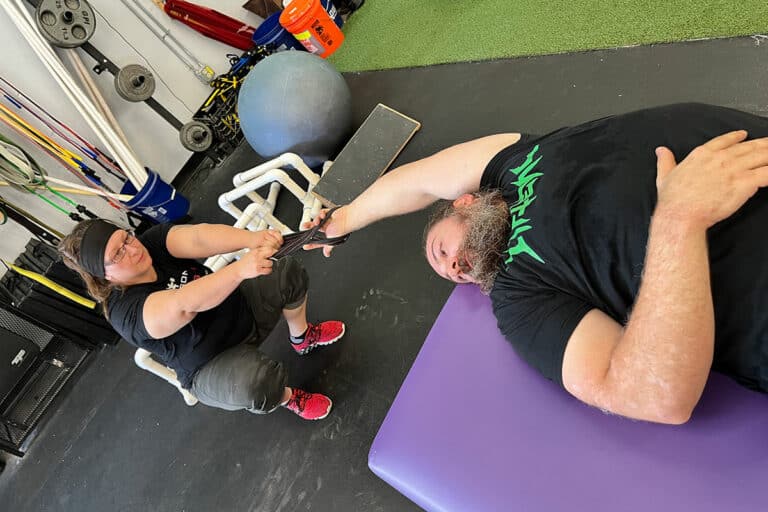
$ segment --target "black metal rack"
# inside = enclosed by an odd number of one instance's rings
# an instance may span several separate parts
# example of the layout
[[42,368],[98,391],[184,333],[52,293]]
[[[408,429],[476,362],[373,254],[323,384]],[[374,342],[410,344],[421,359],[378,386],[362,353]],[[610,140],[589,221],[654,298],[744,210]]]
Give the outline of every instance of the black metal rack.
[[[37,282],[13,272],[7,272],[0,280],[0,288],[3,292],[4,300],[19,310],[35,318],[42,319],[45,323],[73,340],[90,348],[95,348],[105,344],[117,344],[119,337],[102,315],[99,304],[95,309],[90,309],[78,304]],[[55,249],[35,239],[31,239],[22,254],[17,257],[15,264],[22,268],[35,272],[88,299],[87,292],[82,281],[78,275],[64,265]]]
[[86,359],[91,350],[73,341],[7,304],[0,303],[0,343],[4,344],[6,360],[0,360],[0,398],[0,449],[21,457],[25,452],[24,443],[69,380]]

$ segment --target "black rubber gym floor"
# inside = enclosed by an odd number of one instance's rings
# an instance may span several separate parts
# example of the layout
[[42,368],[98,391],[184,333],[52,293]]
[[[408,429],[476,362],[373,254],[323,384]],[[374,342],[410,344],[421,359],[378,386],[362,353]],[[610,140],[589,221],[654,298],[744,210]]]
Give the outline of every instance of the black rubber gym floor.
[[[301,256],[311,275],[309,319],[339,318],[347,323],[347,334],[341,342],[302,358],[291,352],[284,323],[263,346],[266,352],[288,364],[293,384],[330,394],[336,404],[329,418],[309,424],[283,409],[264,417],[185,405],[175,389],[133,365],[131,348],[125,343],[95,355],[38,432],[24,459],[9,458],[7,470],[0,476],[0,502],[6,511],[326,511],[404,511],[418,508],[367,470],[367,454],[375,434],[452,287],[431,273],[420,252],[421,228],[427,215],[422,212],[382,222],[355,235],[328,260],[315,253]],[[539,133],[606,115],[677,101],[710,102],[768,116],[768,41],[755,37],[689,43],[348,75],[358,125],[379,101],[422,122],[422,128],[398,159],[402,163],[423,157],[451,144],[495,132],[520,131]],[[250,149],[242,145],[222,166],[186,173],[176,181],[193,204],[194,222],[234,222],[215,205],[217,195],[231,187],[231,176],[260,162]],[[442,402],[446,422],[457,415],[478,414],[470,403],[453,403],[451,389],[465,384],[461,375],[446,375],[444,393],[422,399]],[[293,211],[290,197],[285,191],[277,212]],[[498,407],[504,407],[504,390],[488,389],[477,393],[498,393]]]

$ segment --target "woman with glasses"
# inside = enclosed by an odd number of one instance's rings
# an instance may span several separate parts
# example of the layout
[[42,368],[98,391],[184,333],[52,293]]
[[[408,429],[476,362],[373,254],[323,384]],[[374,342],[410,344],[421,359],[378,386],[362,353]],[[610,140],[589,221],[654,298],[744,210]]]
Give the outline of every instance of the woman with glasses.
[[[300,356],[317,347],[333,343],[344,335],[345,325],[335,320],[311,325],[306,318],[308,276],[299,262],[290,258],[270,259],[283,243],[281,233],[270,230],[253,232],[222,225],[205,224],[176,226],[155,225],[139,237],[103,220],[82,221],[61,242],[59,249],[65,263],[82,277],[91,295],[101,303],[105,316],[118,333],[132,345],[147,350],[176,372],[179,382],[204,404],[228,410],[243,410],[262,415],[283,406],[305,419],[323,419],[329,412],[333,403],[327,396],[287,387],[287,374],[282,365],[270,359],[258,350],[258,346],[278,322],[281,314],[287,319],[292,347]],[[239,260],[214,273],[195,260],[249,248]]]

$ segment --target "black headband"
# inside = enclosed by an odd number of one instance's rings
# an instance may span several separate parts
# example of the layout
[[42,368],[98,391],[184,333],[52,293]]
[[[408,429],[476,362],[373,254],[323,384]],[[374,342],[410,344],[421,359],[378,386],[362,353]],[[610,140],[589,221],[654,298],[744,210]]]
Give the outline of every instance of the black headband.
[[92,275],[101,278],[105,278],[104,258],[105,250],[108,242],[113,233],[121,228],[102,220],[96,220],[86,229],[81,241],[79,253],[81,267]]

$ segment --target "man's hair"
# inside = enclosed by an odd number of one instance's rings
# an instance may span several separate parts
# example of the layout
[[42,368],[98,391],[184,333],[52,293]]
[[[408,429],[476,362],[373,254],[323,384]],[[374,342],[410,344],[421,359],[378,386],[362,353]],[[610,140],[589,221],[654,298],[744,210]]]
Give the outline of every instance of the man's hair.
[[465,270],[466,274],[474,279],[485,294],[489,293],[499,270],[503,249],[509,233],[509,215],[506,203],[498,190],[474,192],[475,200],[467,206],[455,207],[450,200],[438,201],[424,231],[423,239],[426,252],[426,236],[436,224],[445,219],[455,217],[468,228],[459,252],[472,262],[472,268]]
[[79,264],[80,258],[80,249],[83,237],[85,233],[94,220],[86,220],[77,224],[70,234],[62,238],[58,246],[58,251],[62,258],[64,264],[69,268],[75,271],[83,281],[90,295],[101,304],[104,316],[108,319],[108,314],[106,300],[114,289],[123,288],[105,279],[97,277],[89,273]]

